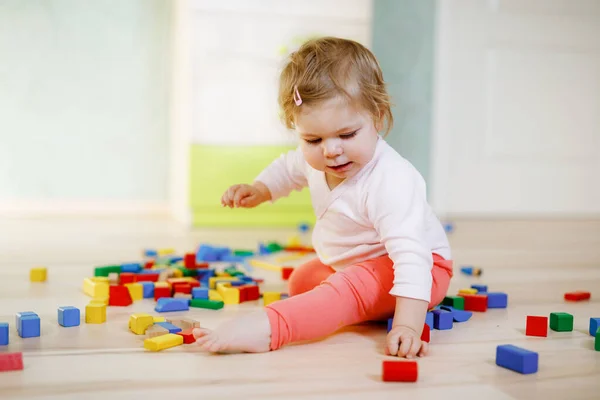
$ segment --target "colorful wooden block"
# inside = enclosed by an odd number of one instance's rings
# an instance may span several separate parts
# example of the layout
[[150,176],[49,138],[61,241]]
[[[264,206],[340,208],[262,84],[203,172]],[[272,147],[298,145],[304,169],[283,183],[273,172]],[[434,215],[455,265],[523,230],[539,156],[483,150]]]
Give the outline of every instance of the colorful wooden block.
[[133,302],[130,293],[127,287],[122,285],[114,285],[109,287],[109,306],[130,306]]
[[542,316],[527,316],[526,323],[526,336],[532,336],[547,337],[548,331],[548,317]]
[[170,298],[172,295],[171,288],[167,285],[166,287],[157,285],[159,282],[156,283],[154,289],[154,298],[156,302],[162,298]]
[[138,273],[141,269],[142,271],[142,267],[141,263],[125,263],[121,265],[121,272],[124,273]]
[[507,308],[508,298],[506,293],[496,292],[480,292],[479,295],[486,295],[488,299],[487,306],[489,308]]
[[142,281],[138,283],[142,286],[143,296],[143,298],[153,298],[154,296],[154,283],[149,281]]
[[135,281],[139,283],[148,282],[158,282],[159,280],[159,273],[152,272],[154,271],[152,270],[147,270],[150,272],[138,273],[135,278]]
[[0,322],[0,346],[8,345],[9,343],[9,324],[5,322]]
[[137,313],[131,315],[129,321],[129,329],[137,335],[144,335],[149,327],[154,326],[154,319],[151,315],[144,313]]
[[184,318],[173,317],[165,319],[167,323],[168,322],[182,329],[183,330],[191,329],[200,327],[200,322],[190,318]]
[[125,286],[129,292],[129,293],[131,297],[132,301],[138,301],[143,299],[144,297],[144,288],[140,283],[134,282],[136,283],[131,283],[125,284]]
[[550,328],[555,331],[562,332],[573,331],[573,315],[571,314],[560,312],[555,313],[550,313]]
[[264,292],[263,295],[263,306],[267,306],[272,303],[281,299],[281,293],[279,292]]
[[239,280],[238,279],[237,277],[225,276],[216,276],[214,277],[210,277],[209,280],[209,285],[208,285],[210,289],[216,289],[216,285],[217,281],[223,281],[223,282]]
[[588,300],[592,297],[590,292],[582,291],[577,291],[573,292],[565,293],[564,298],[565,300],[570,301],[583,301]]
[[471,287],[472,288],[477,290],[477,292],[487,292],[488,290],[488,289],[487,285],[476,284],[472,284]]
[[382,366],[382,380],[385,382],[416,382],[418,378],[418,366],[416,361],[383,361]]
[[538,371],[538,360],[539,358],[538,353],[534,352],[512,345],[501,345],[497,347],[496,354],[496,365],[524,374],[531,374]]
[[294,269],[293,267],[282,267],[281,272],[281,276],[283,280],[289,280],[292,273],[293,273]]
[[83,290],[85,294],[91,297],[109,297],[109,284],[106,282],[96,282],[91,278],[85,278],[83,282]]
[[58,322],[60,326],[67,327],[72,327],[79,326],[81,318],[80,315],[80,311],[78,308],[70,306],[64,306],[58,308]]
[[47,268],[45,267],[38,267],[36,268],[32,268],[30,271],[30,281],[33,282],[45,282],[47,279]]
[[106,305],[98,303],[93,303],[93,302],[86,305],[85,319],[86,323],[91,324],[100,324],[106,322]]
[[447,330],[452,329],[453,325],[453,316],[451,312],[444,310],[440,309],[436,309],[432,311],[434,318],[434,329],[443,330]]
[[216,310],[221,309],[225,306],[223,301],[216,300],[194,299],[190,300],[190,307],[199,308],[211,309]]
[[168,322],[160,322],[155,325],[157,325],[161,326],[169,331],[169,333],[176,333],[182,331],[182,328]]
[[461,294],[477,294],[479,290],[471,288],[466,288],[464,289],[460,289],[458,293]]
[[96,267],[94,271],[94,276],[103,276],[108,277],[110,273],[115,273],[120,274],[121,270],[121,266],[119,265],[115,265],[113,266],[108,266]]
[[590,318],[589,331],[589,332],[591,336],[595,336],[595,334],[600,327],[600,318]]
[[223,301],[225,305],[231,305],[240,303],[240,294],[238,289],[234,288],[228,287],[226,283],[217,283],[216,287],[219,294],[223,297]]
[[447,311],[451,312],[453,317],[454,322],[465,322],[469,320],[471,318],[473,314],[471,311],[467,311],[456,309],[450,306],[448,306],[442,305],[440,308]]
[[208,299],[209,289],[205,287],[197,287],[192,289],[192,298],[195,299]]
[[449,306],[455,309],[460,310],[464,310],[464,298],[459,296],[446,296],[443,301],[442,304],[446,306]]
[[183,336],[171,333],[167,333],[167,334],[145,339],[144,342],[144,347],[151,351],[159,351],[174,347],[183,344]]
[[26,312],[22,313],[17,313],[17,329],[18,335],[22,338],[40,337],[40,320],[39,316],[35,313],[31,312]]
[[425,323],[432,329],[434,328],[434,317],[432,312],[427,312],[426,317]]
[[17,352],[15,353],[0,353],[0,372],[12,371],[23,370],[23,361],[21,352]]
[[151,338],[167,334],[170,332],[165,328],[156,324],[147,328],[145,332],[146,336],[147,337]]
[[468,294],[458,294],[465,299],[465,306],[464,304],[465,311],[472,311],[483,312],[487,311],[487,302],[488,304],[487,296],[483,295],[475,294],[476,295]]
[[186,344],[190,344],[195,343],[195,338],[193,334],[193,329],[188,329],[177,332],[177,334],[183,337],[183,343]]
[[430,342],[430,329],[429,325],[425,324],[424,325],[423,330],[420,339],[425,342]]
[[482,269],[473,267],[471,266],[464,266],[466,267],[461,267],[461,272],[464,274],[472,276],[479,276],[483,273]]
[[238,289],[240,290],[244,290],[245,298],[244,302],[245,301],[252,301],[259,300],[260,298],[260,290],[258,286],[256,285],[248,285],[248,284]]
[[166,312],[181,311],[185,311],[189,310],[189,304],[187,299],[167,298],[159,298],[156,304],[155,309],[156,312]]
[[594,347],[596,351],[600,351],[600,329],[598,329],[595,336],[595,347]]
[[136,274],[132,273],[121,273],[119,277],[119,283],[120,285],[124,285],[130,283],[134,283],[136,279]]

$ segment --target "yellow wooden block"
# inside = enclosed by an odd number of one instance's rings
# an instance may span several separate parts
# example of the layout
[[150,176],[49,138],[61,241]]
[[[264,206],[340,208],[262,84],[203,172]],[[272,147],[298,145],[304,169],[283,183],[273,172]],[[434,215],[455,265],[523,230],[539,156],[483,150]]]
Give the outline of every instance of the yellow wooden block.
[[128,290],[133,301],[143,300],[143,288],[142,284],[138,283],[129,283],[124,285],[128,288]]
[[279,292],[263,292],[263,302],[264,306],[266,306],[272,303],[281,299],[281,293]]
[[147,329],[154,324],[154,319],[151,315],[143,313],[137,313],[131,315],[129,321],[129,329],[134,333],[138,335],[144,335]]
[[108,305],[109,299],[109,297],[95,297],[89,302],[92,303],[97,303],[101,304]]
[[459,294],[477,294],[478,292],[478,290],[476,289],[471,288],[467,289],[461,289],[459,290]]
[[209,300],[218,301],[224,301],[223,297],[222,296],[218,291],[213,289],[209,289]]
[[83,282],[83,289],[84,293],[91,297],[95,298],[102,297],[109,297],[109,284],[105,282],[96,282],[90,278],[85,278]]
[[144,340],[144,347],[151,351],[158,351],[184,344],[183,343],[183,336],[169,333],[164,335],[158,336],[152,338],[148,338]]
[[169,269],[170,273],[171,272],[173,277],[178,278],[184,277],[183,276],[183,271],[179,270],[181,269],[174,268]]
[[163,322],[167,321],[166,320],[165,317],[159,316],[154,316],[153,319],[154,323]]
[[298,247],[302,246],[301,238],[297,235],[290,237],[287,244],[288,247]]
[[85,319],[86,323],[93,324],[100,324],[106,322],[106,305],[94,302],[90,302],[86,307]]
[[38,267],[36,268],[32,268],[30,271],[30,281],[33,282],[45,282],[47,279],[47,268],[45,267]]
[[231,277],[231,275],[230,274],[223,271],[216,271],[215,274],[216,277]]
[[215,285],[216,281],[235,281],[239,279],[236,277],[210,277],[209,280],[209,288],[211,289],[215,289],[216,287]]
[[171,248],[166,248],[162,249],[159,249],[157,252],[158,256],[161,257],[168,255],[171,255],[175,253],[175,249]]
[[290,261],[296,260],[305,257],[307,253],[302,252],[298,252],[298,253],[289,254],[282,256],[277,257],[275,260],[278,263],[284,263]]
[[238,304],[240,303],[240,295],[239,290],[235,288],[231,288],[229,283],[219,283],[215,286],[217,286],[217,291],[222,297],[225,305]]
[[250,260],[249,262],[251,266],[267,270],[277,272],[281,272],[282,268],[283,267],[268,263],[258,260]]
[[99,277],[94,277],[90,278],[93,279],[91,280],[97,283],[99,282],[102,283],[110,283],[109,279],[108,277],[104,277],[98,276]]

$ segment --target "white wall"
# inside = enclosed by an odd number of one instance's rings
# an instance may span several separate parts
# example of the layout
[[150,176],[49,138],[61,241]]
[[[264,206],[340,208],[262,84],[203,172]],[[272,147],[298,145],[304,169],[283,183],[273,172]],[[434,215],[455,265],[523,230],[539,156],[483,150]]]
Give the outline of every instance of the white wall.
[[170,3],[166,0],[0,0],[0,211],[11,213],[21,210],[154,211],[164,209],[167,200],[169,63]]

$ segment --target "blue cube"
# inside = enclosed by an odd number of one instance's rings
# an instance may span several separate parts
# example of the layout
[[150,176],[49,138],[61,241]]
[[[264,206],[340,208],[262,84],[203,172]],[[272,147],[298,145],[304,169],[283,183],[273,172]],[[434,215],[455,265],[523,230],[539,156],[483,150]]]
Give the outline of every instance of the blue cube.
[[507,295],[506,293],[496,292],[491,292],[485,293],[487,292],[482,292],[477,294],[487,295],[488,301],[488,308],[507,308],[507,304],[508,300]]
[[60,326],[67,327],[72,327],[80,325],[80,311],[78,308],[70,306],[58,307],[58,322]]
[[434,316],[432,312],[427,312],[426,317],[425,323],[430,327],[430,330],[434,329]]
[[497,347],[496,356],[496,365],[524,374],[531,374],[538,371],[538,362],[539,358],[538,353],[534,352],[512,345],[501,345]]
[[434,323],[433,324],[435,329],[442,330],[447,330],[452,329],[453,325],[453,314],[448,311],[440,309],[436,309],[432,311],[434,319]]
[[393,318],[389,318],[387,322],[387,331],[388,333],[392,330],[393,326]]
[[487,285],[485,285],[474,284],[470,286],[472,287],[471,288],[475,289],[479,292],[487,292],[488,290],[488,289]]
[[40,319],[37,314],[33,313],[33,315],[29,314],[21,316],[18,320],[17,330],[20,337],[23,338],[40,337]]
[[590,318],[589,332],[591,336],[595,336],[599,328],[600,330],[600,318]]
[[192,298],[195,299],[203,299],[208,300],[209,298],[209,289],[206,287],[196,287],[192,289]]
[[9,324],[1,321],[0,326],[0,346],[7,345],[9,344]]
[[160,322],[155,324],[163,327],[169,331],[169,333],[176,333],[182,331],[182,329],[168,322]]
[[142,285],[143,289],[143,298],[153,298],[154,296],[154,282],[144,281],[140,282],[137,282]]
[[16,315],[15,324],[17,327],[18,330],[20,319],[25,316],[30,315],[36,316],[37,315],[35,312],[27,311],[25,312],[18,312]]

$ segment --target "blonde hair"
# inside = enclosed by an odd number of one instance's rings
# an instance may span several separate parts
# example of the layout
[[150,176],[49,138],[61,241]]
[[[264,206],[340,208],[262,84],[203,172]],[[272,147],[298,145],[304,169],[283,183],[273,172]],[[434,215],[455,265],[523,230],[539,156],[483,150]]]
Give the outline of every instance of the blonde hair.
[[[340,96],[353,104],[361,106],[369,113],[378,127],[383,127],[385,122],[385,134],[389,133],[393,123],[390,100],[379,64],[370,50],[355,41],[332,37],[324,37],[307,41],[296,51],[291,54],[280,76],[278,101],[281,109],[283,122],[290,130],[295,128],[294,122],[302,107],[315,105],[321,102]],[[301,105],[297,105],[294,99],[296,88],[302,101]]]

